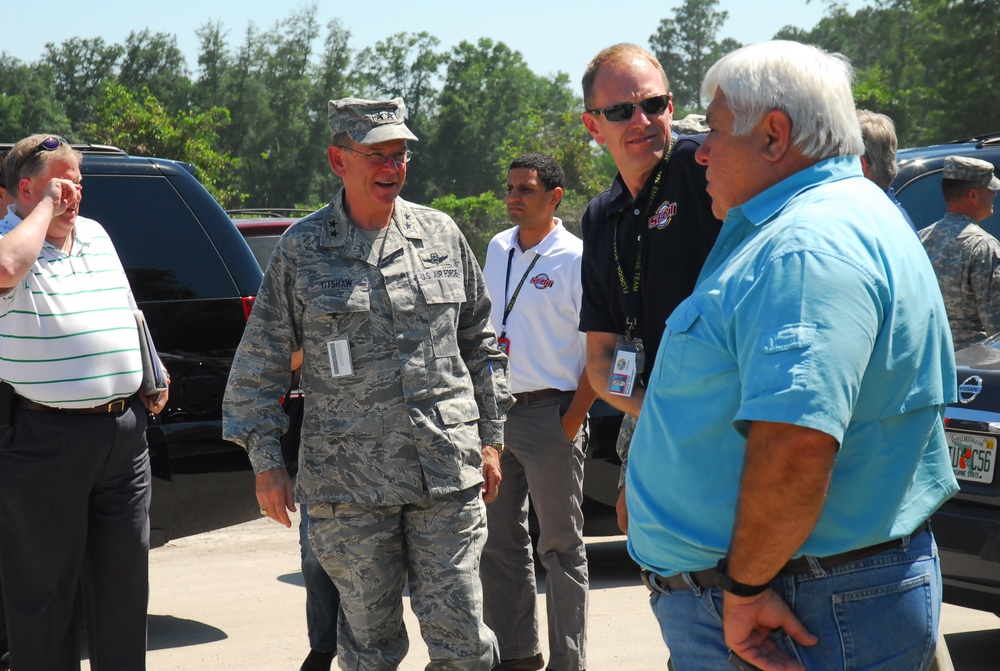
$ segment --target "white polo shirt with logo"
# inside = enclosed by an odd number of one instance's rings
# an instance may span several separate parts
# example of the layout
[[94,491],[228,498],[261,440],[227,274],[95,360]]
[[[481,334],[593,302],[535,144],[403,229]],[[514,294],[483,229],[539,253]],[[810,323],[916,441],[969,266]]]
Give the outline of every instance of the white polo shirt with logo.
[[517,244],[517,226],[497,234],[489,244],[484,270],[484,274],[492,304],[491,322],[499,338],[504,331],[503,312],[537,253],[538,258],[525,279],[506,322],[506,337],[511,341],[509,350],[511,390],[516,393],[546,389],[575,390],[586,361],[586,335],[578,330],[582,293],[581,274],[582,240],[567,230],[557,217],[557,225],[539,244],[523,253]]

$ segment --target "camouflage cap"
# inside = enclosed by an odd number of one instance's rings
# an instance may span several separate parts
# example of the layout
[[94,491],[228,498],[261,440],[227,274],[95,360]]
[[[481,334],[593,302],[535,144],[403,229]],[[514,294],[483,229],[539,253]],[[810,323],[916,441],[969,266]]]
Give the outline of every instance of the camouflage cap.
[[380,101],[351,98],[329,101],[328,106],[330,128],[334,135],[345,132],[357,144],[369,145],[397,139],[419,140],[405,125],[406,109],[403,99],[398,97],[391,100]]
[[994,174],[994,166],[988,161],[967,157],[953,155],[945,157],[943,178],[979,183],[994,191],[1000,190],[1000,180]]

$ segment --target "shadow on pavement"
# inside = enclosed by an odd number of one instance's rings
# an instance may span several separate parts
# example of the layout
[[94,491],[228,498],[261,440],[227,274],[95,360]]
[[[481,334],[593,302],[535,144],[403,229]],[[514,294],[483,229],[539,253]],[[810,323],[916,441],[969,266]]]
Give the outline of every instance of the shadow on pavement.
[[301,571],[296,571],[298,572],[288,573],[277,577],[278,582],[301,587],[304,587],[304,580]]
[[956,671],[996,671],[999,665],[998,658],[1000,647],[1000,629],[992,629],[978,631],[954,633],[945,635],[946,642]]
[[148,615],[148,650],[152,651],[198,645],[223,640],[229,638],[225,632],[213,626],[200,622],[175,617],[167,615]]

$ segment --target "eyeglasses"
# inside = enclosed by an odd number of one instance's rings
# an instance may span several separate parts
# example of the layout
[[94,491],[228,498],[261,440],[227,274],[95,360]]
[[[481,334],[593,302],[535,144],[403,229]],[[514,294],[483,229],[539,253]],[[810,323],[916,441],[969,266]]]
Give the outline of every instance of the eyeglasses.
[[384,165],[391,159],[398,165],[403,165],[409,162],[413,158],[413,153],[410,149],[392,154],[387,154],[380,152],[366,153],[345,145],[341,145],[342,149],[358,154],[367,158],[368,162],[373,165],[378,166]]
[[586,110],[591,114],[602,115],[610,122],[623,122],[631,119],[637,106],[641,107],[646,114],[652,116],[658,115],[665,111],[671,102],[672,94],[668,94],[650,97],[638,103],[627,102],[615,104],[599,109]]
[[59,136],[49,136],[44,139],[29,152],[24,155],[15,165],[14,175],[20,180],[21,172],[26,164],[35,156],[43,151],[54,151],[62,144],[69,144],[65,139]]

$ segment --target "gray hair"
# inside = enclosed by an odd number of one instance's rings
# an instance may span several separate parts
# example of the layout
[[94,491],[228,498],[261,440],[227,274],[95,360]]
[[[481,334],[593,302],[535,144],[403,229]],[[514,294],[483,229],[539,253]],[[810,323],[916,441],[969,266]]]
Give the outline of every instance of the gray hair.
[[898,172],[896,157],[898,143],[893,120],[885,114],[876,113],[868,110],[858,110],[857,114],[860,125],[864,146],[864,153],[869,166],[869,177],[884,190],[889,189]]
[[826,52],[816,47],[790,41],[770,41],[747,46],[727,54],[710,68],[705,77],[701,93],[711,100],[720,87],[734,116],[733,134],[746,135],[770,110],[781,110],[790,117],[792,128],[792,143],[807,157],[819,159],[863,153],[863,144],[852,95],[853,69],[846,57]]

